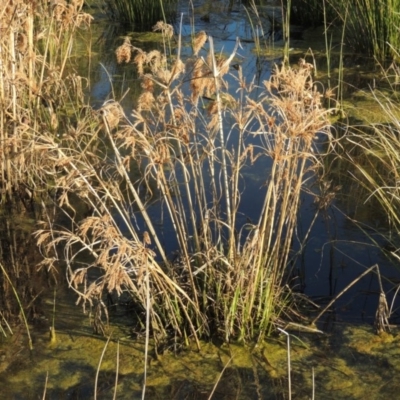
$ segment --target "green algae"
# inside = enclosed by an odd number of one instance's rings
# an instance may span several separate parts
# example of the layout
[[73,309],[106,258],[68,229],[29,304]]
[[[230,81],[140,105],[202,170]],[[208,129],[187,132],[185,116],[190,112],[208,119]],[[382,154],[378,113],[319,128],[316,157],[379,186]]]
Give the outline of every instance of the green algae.
[[[292,397],[298,399],[310,399],[312,391],[312,371],[314,371],[316,398],[333,399],[395,398],[400,386],[396,379],[400,371],[400,333],[398,329],[376,336],[372,327],[337,324],[333,332],[328,334],[314,334],[298,332],[291,336],[291,359]],[[192,396],[207,398],[215,384],[219,382],[214,399],[255,399],[260,392],[262,399],[274,399],[280,393],[287,393],[287,378],[288,374],[286,337],[281,336],[267,340],[254,348],[238,344],[216,345],[210,342],[202,343],[201,352],[185,347],[175,354],[172,347],[157,355],[152,345],[149,354],[146,399],[166,398],[177,399]],[[11,337],[1,343],[0,352],[2,358],[0,383],[4,389],[5,398],[36,398],[43,393],[47,374],[47,391],[49,398],[56,398],[59,393],[82,398],[92,398],[95,389],[94,382],[100,359],[107,340],[92,333],[89,320],[83,316],[71,315],[73,330],[67,329],[66,312],[60,303],[58,318],[62,315],[64,319],[62,329],[59,321],[56,343],[51,344],[47,330],[34,333],[34,350],[30,352],[24,348],[15,354],[16,345],[23,346],[25,342],[23,330],[18,337]],[[112,334],[100,366],[98,390],[104,398],[112,398],[117,367],[117,352],[119,352],[117,399],[130,399],[139,397],[142,389],[144,362],[144,342],[127,338],[127,329],[122,325],[113,325],[110,330]],[[31,397],[25,397],[28,389]]]

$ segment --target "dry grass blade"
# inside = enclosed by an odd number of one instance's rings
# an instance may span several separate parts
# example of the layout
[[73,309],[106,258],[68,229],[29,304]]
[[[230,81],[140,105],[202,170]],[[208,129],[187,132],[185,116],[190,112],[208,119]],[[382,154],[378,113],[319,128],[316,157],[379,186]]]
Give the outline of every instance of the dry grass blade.
[[114,387],[113,400],[116,400],[117,398],[118,379],[119,371],[119,354],[120,349],[119,340],[117,342],[117,349],[116,362],[115,381]]
[[227,367],[228,367],[232,360],[232,356],[227,362],[219,375],[217,380],[208,398],[208,400],[211,400],[220,381]]
[[[240,68],[230,77],[237,82],[238,94],[234,96],[228,91],[224,76],[230,73],[229,66],[239,48],[239,41],[229,56],[215,53],[213,39],[209,38],[209,54],[203,58],[194,55],[184,63],[180,47],[175,58],[169,58],[167,50],[170,31],[162,24],[158,26],[165,38],[164,53],[133,48],[126,39],[115,55],[122,61],[132,60],[142,79],[143,93],[138,107],[128,119],[116,99],[106,102],[98,113],[90,112],[84,122],[92,134],[76,134],[63,138],[62,147],[53,142],[49,134],[41,141],[51,155],[47,172],[51,173],[59,192],[58,202],[72,228],[52,229],[51,236],[45,229],[37,233],[40,245],[47,254],[46,267],[61,261],[66,262],[70,287],[78,294],[80,303],[96,310],[96,328],[102,332],[101,316],[108,317],[103,295],[129,296],[138,311],[138,326],[145,331],[146,337],[158,338],[172,334],[185,340],[191,336],[200,347],[199,338],[213,336],[210,326],[218,326],[218,335],[226,340],[262,338],[269,333],[282,310],[288,307],[290,294],[284,285],[295,234],[302,192],[317,169],[323,168],[314,139],[323,134],[329,139],[328,111],[323,108],[309,68],[276,68],[270,80],[265,82],[258,97],[254,98],[252,83],[247,83]],[[257,195],[263,198],[262,206],[252,225],[239,219],[243,187],[242,168],[256,169],[258,161],[268,165],[269,175],[262,178],[264,184]],[[73,197],[91,211],[89,216],[78,218]],[[207,111],[201,108],[202,95],[210,99]],[[165,220],[170,225],[167,241],[162,226]],[[204,46],[205,35],[201,33],[196,44]],[[161,225],[151,216],[155,214],[164,218]],[[55,254],[61,243],[65,254]],[[61,168],[63,174],[53,173]],[[175,258],[167,256],[174,251]]]
[[111,339],[111,335],[110,335],[107,340],[104,346],[100,357],[98,366],[96,372],[94,387],[94,400],[98,399],[97,398],[97,395],[98,381],[101,365],[107,348],[110,340]]
[[343,289],[324,307],[316,317],[312,320],[311,325],[314,325],[322,316],[337,300],[340,297],[355,284],[366,275],[374,270],[380,271],[379,270],[377,263],[369,268],[361,274]]
[[290,350],[291,352],[290,345],[290,335],[284,330],[280,328],[277,329],[282,333],[286,335],[287,339],[287,356],[288,376],[288,396],[289,400],[291,400],[292,396],[291,385],[291,359]]

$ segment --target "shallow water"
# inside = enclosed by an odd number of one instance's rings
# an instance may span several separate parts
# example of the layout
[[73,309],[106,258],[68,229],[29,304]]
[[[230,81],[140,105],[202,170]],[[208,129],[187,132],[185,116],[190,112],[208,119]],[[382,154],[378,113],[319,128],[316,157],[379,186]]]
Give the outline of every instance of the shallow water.
[[[111,399],[116,389],[117,399],[131,399],[142,398],[144,339],[131,340],[128,327],[124,324],[112,325],[111,341],[93,335],[88,319],[69,314],[73,321],[67,319],[64,328],[59,318],[69,318],[63,312],[63,305],[59,304],[56,326],[60,326],[55,343],[50,343],[48,332],[34,334],[34,349],[31,353],[21,342],[22,337],[15,336],[6,343],[9,351],[15,351],[11,356],[2,350],[2,368],[0,379],[3,399],[38,399],[46,393],[46,399],[90,399],[96,391],[98,399]],[[238,345],[220,345],[204,342],[200,352],[193,348],[179,349],[175,352],[172,346],[157,354],[150,347],[146,392],[146,399],[208,399],[214,388],[213,399],[279,399],[288,397],[287,349],[285,337],[280,336],[269,340],[252,349]],[[331,334],[307,334],[291,331],[291,385],[292,399],[310,399],[314,390],[316,399],[379,399],[396,398],[400,386],[397,377],[400,372],[400,330],[376,336],[371,327],[337,323]],[[15,353],[17,347],[23,348]]]
[[[110,341],[93,334],[89,316],[84,316],[74,304],[74,295],[59,292],[57,296],[55,321],[56,341],[50,342],[48,329],[51,324],[52,298],[50,294],[42,307],[43,318],[32,328],[34,349],[28,351],[26,334],[23,329],[7,339],[1,337],[0,357],[1,361],[0,380],[2,390],[1,399],[40,399],[45,391],[48,399],[92,399],[96,390],[98,398],[112,398],[116,386],[118,399],[140,398],[143,384],[144,338],[132,339],[129,316],[123,307],[111,311]],[[396,398],[399,384],[396,378],[400,370],[399,346],[400,336],[397,328],[390,334],[375,335],[371,326],[378,302],[378,281],[373,275],[364,278],[336,302],[333,309],[319,322],[324,334],[291,333],[292,396],[297,399],[311,399],[313,389],[312,376],[314,370],[316,398],[335,399]],[[159,347],[161,355],[151,349],[146,394],[146,399],[208,399],[217,381],[213,399],[265,399],[288,398],[287,348],[284,335],[251,349],[237,345],[202,344],[202,350],[175,348],[172,342]],[[360,231],[345,214],[375,227],[386,229],[383,217],[367,205],[358,204],[343,175],[347,171],[339,171],[335,184],[341,184],[345,187],[326,214],[320,218],[312,231],[308,245],[296,267],[300,276],[299,289],[323,305],[367,268],[378,262],[383,275],[398,279],[398,273],[367,236]],[[196,30],[205,30],[214,37],[218,51],[232,52],[237,35],[243,42],[237,60],[249,77],[255,76],[258,82],[268,78],[275,64],[283,58],[278,50],[282,43],[270,43],[270,52],[260,59],[255,56],[251,28],[241,7],[236,3],[231,9],[223,2],[199,2],[194,2]],[[121,42],[113,35],[104,35],[107,25],[100,20],[92,29],[93,56],[89,71],[84,61],[78,68],[90,79],[90,95],[94,106],[99,106],[114,94],[119,99],[127,87],[131,88],[123,103],[127,112],[134,107],[138,91],[137,76],[131,67],[117,66],[112,49]],[[247,219],[259,206],[255,194],[260,187],[260,176],[244,175],[251,202],[240,210]],[[311,198],[304,196],[299,228],[307,226],[314,213],[314,205]],[[187,42],[191,31],[191,11],[189,6],[181,6],[184,13],[182,32]],[[306,40],[298,40],[292,44],[298,53],[307,52],[309,45]],[[81,46],[76,48],[76,59],[89,45],[85,35]],[[381,245],[385,242],[371,229],[366,229]],[[99,360],[106,345],[106,352],[99,368]],[[384,280],[385,290],[393,285]],[[95,382],[97,370],[99,374],[97,388]],[[265,172],[267,165],[259,165]],[[118,382],[114,383],[118,368]],[[207,13],[209,22],[203,18]],[[157,219],[157,210],[152,216]]]

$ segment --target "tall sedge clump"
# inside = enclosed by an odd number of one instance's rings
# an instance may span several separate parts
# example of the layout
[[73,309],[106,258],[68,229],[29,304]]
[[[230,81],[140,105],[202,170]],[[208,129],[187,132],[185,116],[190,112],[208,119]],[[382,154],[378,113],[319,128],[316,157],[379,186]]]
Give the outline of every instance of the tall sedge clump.
[[400,21],[400,15],[398,11],[400,6],[400,0],[330,0],[326,3],[331,6],[335,13],[345,25],[346,31],[346,41],[358,52],[374,56],[380,63],[384,63],[387,58],[392,58],[399,46],[399,40],[398,29]]
[[68,4],[61,0],[50,3],[25,1],[7,2],[0,14],[0,24],[2,33],[0,39],[0,124],[0,154],[1,172],[0,181],[3,201],[26,196],[32,199],[37,191],[47,188],[45,178],[41,173],[42,168],[46,168],[44,155],[48,149],[46,137],[56,135],[60,126],[56,108],[57,104],[59,114],[63,113],[65,105],[73,99],[78,102],[83,99],[80,78],[65,72],[66,64],[73,42],[74,32],[80,27],[88,27],[92,18],[81,11],[82,3],[74,1]]
[[170,20],[175,18],[178,1],[176,0],[105,0],[105,4],[112,19],[118,22],[118,23],[128,25],[136,31],[143,31],[151,28],[157,20]]
[[[37,213],[37,199],[52,192],[54,179],[62,168],[61,164],[55,164],[54,151],[57,147],[57,135],[79,124],[75,118],[83,99],[82,86],[80,78],[68,73],[66,65],[73,43],[74,34],[78,28],[87,28],[91,20],[90,16],[82,12],[82,2],[74,2],[56,1],[52,2],[19,0],[2,2],[0,9],[0,190],[0,203],[3,208],[16,213],[19,218],[23,218],[25,211]],[[40,278],[31,279],[37,272],[35,262],[35,252],[31,250],[27,228],[17,227],[14,219],[9,216],[7,221],[2,221],[3,244],[0,277],[1,286],[0,297],[0,313],[2,317],[2,323],[11,324],[22,316],[29,336],[29,320],[36,314],[35,308],[40,294],[43,290]],[[61,123],[60,115],[64,116],[66,122]],[[28,344],[32,347],[30,336]]]
[[[101,318],[108,312],[103,295],[129,296],[134,306],[138,330],[149,322],[154,337],[174,335],[183,339],[193,336],[198,344],[201,337],[221,336],[226,340],[263,338],[268,332],[287,305],[283,284],[291,254],[302,191],[320,165],[315,140],[317,134],[329,136],[327,114],[321,105],[320,96],[313,84],[311,71],[308,67],[276,69],[271,79],[263,84],[262,93],[255,98],[253,81],[247,82],[240,68],[234,78],[237,83],[237,95],[231,96],[225,78],[231,72],[229,67],[239,47],[238,42],[230,55],[216,53],[211,37],[206,51],[205,33],[201,32],[193,39],[194,55],[183,61],[181,55],[181,37],[175,55],[167,56],[172,27],[160,22],[156,27],[165,39],[164,53],[157,50],[146,52],[131,45],[128,39],[116,50],[116,58],[136,69],[141,79],[143,90],[131,115],[126,116],[116,99],[105,103],[98,113],[97,131],[89,137],[83,134],[67,137],[57,149],[57,164],[63,166],[63,175],[58,177],[56,184],[60,191],[59,204],[71,218],[69,229],[57,227],[37,231],[39,242],[50,256],[43,262],[48,265],[56,261],[53,245],[62,243],[70,285],[83,303],[96,309],[99,330]],[[239,219],[244,182],[242,176],[243,168],[256,168],[258,160],[265,160],[271,166],[262,178],[264,184],[257,195],[264,198],[257,220],[250,224]],[[78,220],[71,197],[72,192],[85,204],[90,215]]]
[[399,152],[400,148],[399,139],[400,126],[399,121],[399,107],[390,96],[377,92],[374,95],[375,100],[382,111],[382,122],[367,124],[349,129],[344,139],[352,144],[343,156],[350,163],[352,171],[352,177],[356,180],[359,192],[359,197],[364,200],[366,204],[372,204],[377,219],[380,234],[386,237],[391,256],[400,257],[398,244],[396,239],[400,230],[400,186],[400,161]]

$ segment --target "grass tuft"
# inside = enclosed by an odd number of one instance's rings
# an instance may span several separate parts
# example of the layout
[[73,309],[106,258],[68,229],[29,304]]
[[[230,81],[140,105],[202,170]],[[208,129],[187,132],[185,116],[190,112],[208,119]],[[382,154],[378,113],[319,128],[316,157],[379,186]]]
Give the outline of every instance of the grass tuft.
[[[281,314],[289,315],[290,302],[286,282],[288,266],[296,255],[291,252],[296,230],[301,196],[316,170],[322,167],[315,141],[320,134],[329,137],[328,111],[322,107],[321,96],[314,86],[309,68],[276,68],[270,80],[263,83],[262,93],[254,97],[254,83],[246,81],[240,69],[230,78],[236,80],[239,89],[235,99],[228,93],[225,78],[238,47],[228,56],[216,54],[210,37],[207,56],[200,58],[196,50],[191,58],[182,60],[180,47],[174,57],[168,57],[170,30],[165,25],[161,29],[165,38],[165,52],[146,52],[125,42],[116,54],[122,62],[132,58],[143,83],[138,106],[128,119],[116,100],[105,103],[98,113],[97,128],[89,135],[85,132],[65,138],[55,150],[53,162],[64,170],[55,183],[60,190],[59,203],[71,220],[69,229],[53,227],[51,238],[46,228],[37,232],[38,240],[48,252],[48,264],[62,259],[54,253],[54,245],[62,243],[70,287],[78,294],[82,303],[96,308],[98,317],[106,312],[104,295],[129,296],[134,306],[138,329],[149,326],[155,339],[173,335],[184,340],[191,335],[198,343],[201,337],[221,336],[225,341],[260,339],[269,333]],[[257,195],[262,197],[258,218],[252,224],[238,219],[243,188],[242,172],[244,168],[256,169],[261,161],[271,166],[264,177],[265,185]],[[80,221],[76,219],[71,192],[87,205],[90,215]],[[166,247],[163,224],[171,224]],[[162,224],[156,223],[154,212],[162,217]],[[206,97],[209,107],[203,108]],[[172,249],[177,256],[170,257]]]

